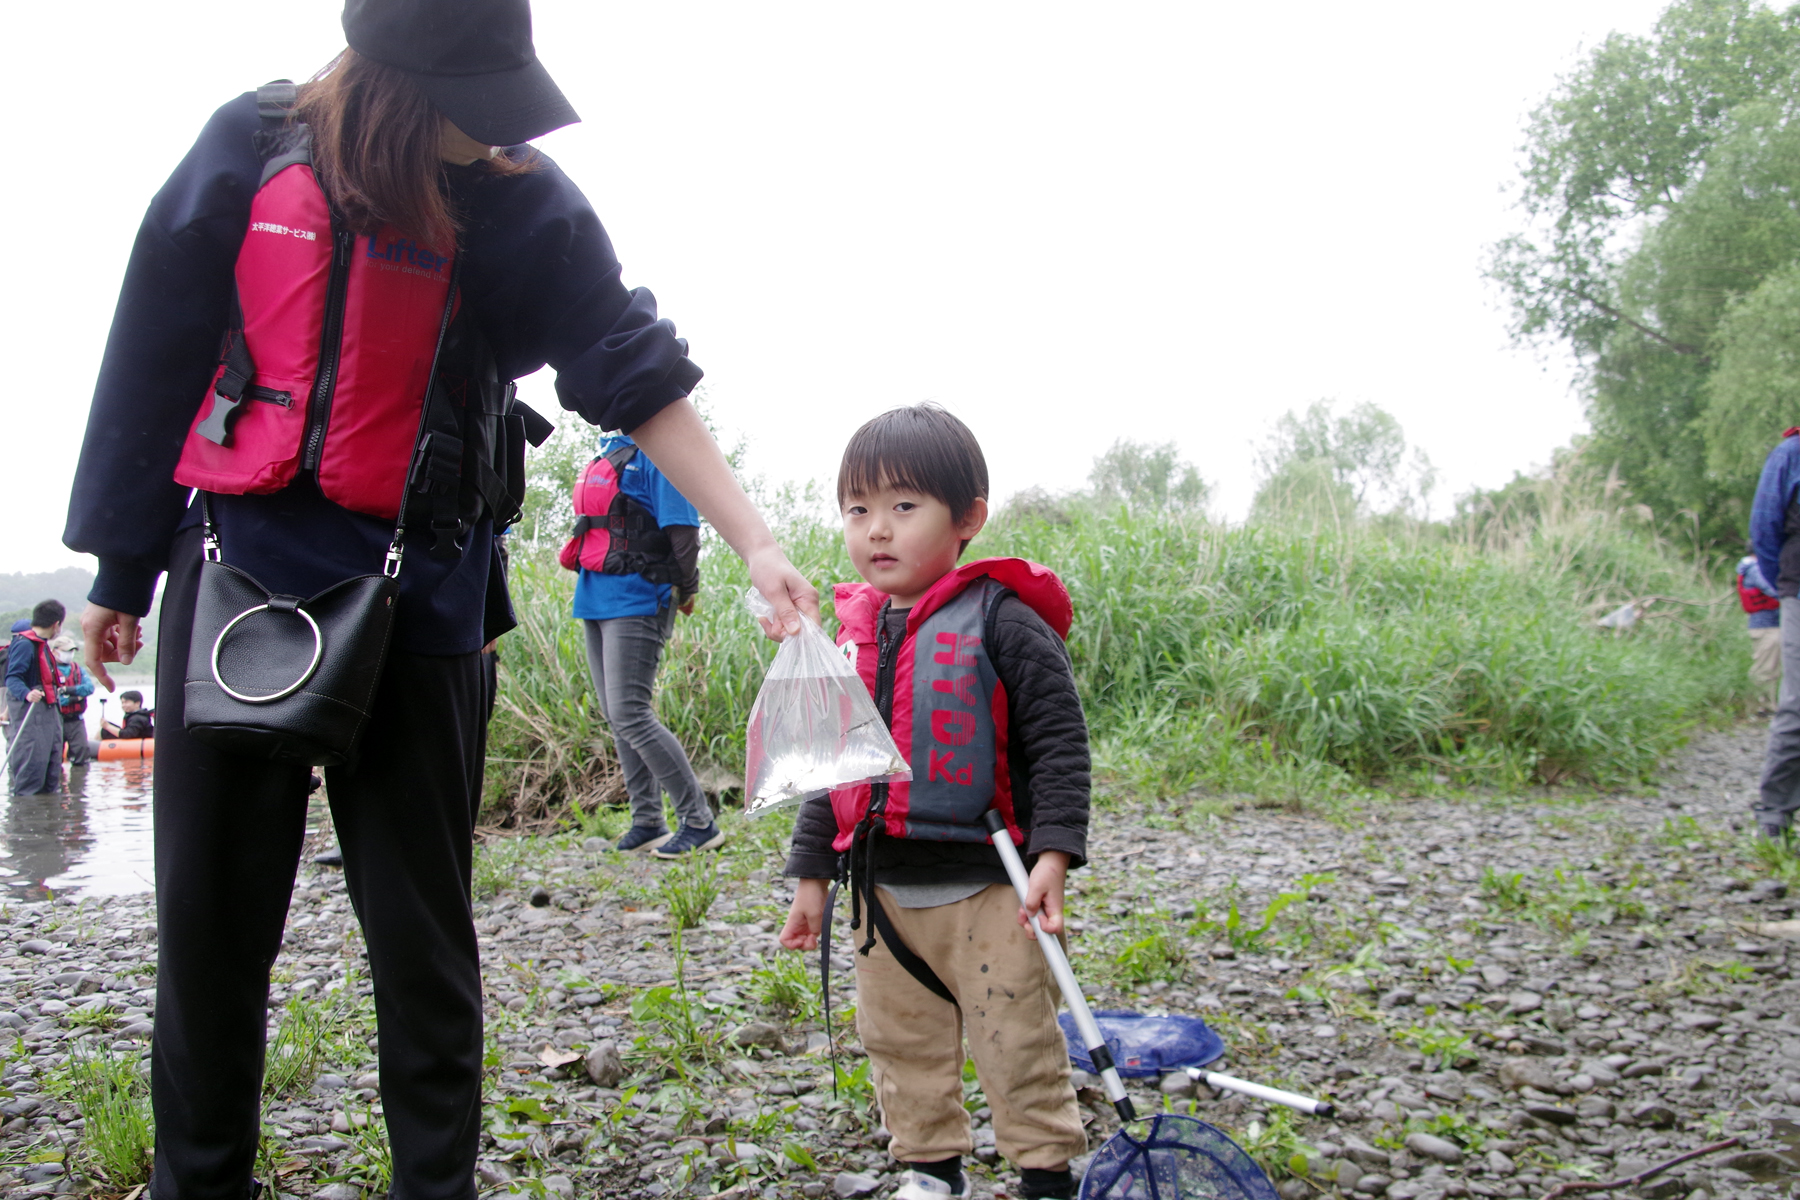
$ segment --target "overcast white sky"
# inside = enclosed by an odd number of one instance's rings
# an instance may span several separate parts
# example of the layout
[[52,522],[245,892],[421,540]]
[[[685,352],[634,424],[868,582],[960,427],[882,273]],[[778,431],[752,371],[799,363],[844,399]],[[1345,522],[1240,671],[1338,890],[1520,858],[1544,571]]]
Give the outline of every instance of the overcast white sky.
[[[535,1],[539,53],[586,120],[541,142],[591,196],[635,285],[649,285],[692,346],[722,424],[750,434],[753,468],[776,478],[830,478],[849,431],[885,406],[933,398],[964,417],[985,444],[996,492],[1080,486],[1095,455],[1118,437],[1174,441],[1216,487],[1220,513],[1241,515],[1253,488],[1252,450],[1278,414],[1320,398],[1377,402],[1394,413],[1442,472],[1440,500],[1540,462],[1584,425],[1567,361],[1509,347],[1498,295],[1479,275],[1487,247],[1518,221],[1502,188],[1514,178],[1524,117],[1580,55],[1611,30],[1649,31],[1661,0],[1521,0],[1503,7],[1388,1],[1284,4],[918,2],[907,4]],[[6,5],[0,19],[12,57],[0,85],[14,146],[3,214],[11,239],[0,323],[12,384],[3,390],[9,522],[0,527],[0,570],[39,570],[82,560],[59,546],[68,487],[120,275],[143,207],[216,105],[268,78],[308,76],[340,47],[339,0]],[[524,394],[562,419],[545,379],[530,380]]]

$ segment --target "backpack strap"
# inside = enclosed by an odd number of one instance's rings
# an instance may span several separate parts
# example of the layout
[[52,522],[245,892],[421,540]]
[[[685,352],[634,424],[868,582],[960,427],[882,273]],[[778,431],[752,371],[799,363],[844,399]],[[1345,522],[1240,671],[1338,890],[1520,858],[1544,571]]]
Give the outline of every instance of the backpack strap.
[[[292,124],[289,119],[298,102],[298,89],[292,80],[280,79],[260,86],[256,94],[261,127],[253,136],[253,143],[263,164],[259,188],[267,184],[279,171],[298,162],[310,165],[310,132],[305,125]],[[228,446],[233,422],[239,412],[245,391],[256,372],[245,338],[242,311],[234,284],[229,323],[219,361],[225,369],[216,384],[213,409],[195,432],[218,445]]]
[[298,102],[298,87],[291,79],[279,79],[260,86],[256,92],[259,115],[268,127],[272,122],[276,127],[284,123]]
[[258,187],[265,185],[280,171],[297,163],[311,165],[311,132],[308,126],[291,120],[298,103],[298,87],[291,81],[282,79],[258,87],[256,95],[261,127],[252,138],[263,165]]

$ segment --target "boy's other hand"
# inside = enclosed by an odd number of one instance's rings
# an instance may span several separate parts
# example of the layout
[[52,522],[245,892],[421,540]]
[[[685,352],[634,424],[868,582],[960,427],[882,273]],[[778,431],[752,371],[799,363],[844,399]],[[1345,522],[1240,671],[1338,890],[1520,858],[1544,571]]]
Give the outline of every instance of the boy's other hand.
[[801,879],[798,883],[786,922],[778,936],[779,943],[786,949],[810,951],[817,948],[822,931],[824,908],[829,889],[829,881],[822,879]]
[[1018,921],[1035,940],[1029,921],[1030,915],[1038,915],[1040,927],[1044,933],[1054,935],[1063,933],[1064,887],[1070,856],[1064,851],[1043,851],[1039,857],[1029,876],[1026,905],[1019,910]]
[[752,583],[775,610],[773,618],[761,621],[765,634],[773,640],[779,641],[800,631],[802,613],[817,623],[820,619],[818,591],[790,562],[778,546],[771,544],[749,556],[747,563]]

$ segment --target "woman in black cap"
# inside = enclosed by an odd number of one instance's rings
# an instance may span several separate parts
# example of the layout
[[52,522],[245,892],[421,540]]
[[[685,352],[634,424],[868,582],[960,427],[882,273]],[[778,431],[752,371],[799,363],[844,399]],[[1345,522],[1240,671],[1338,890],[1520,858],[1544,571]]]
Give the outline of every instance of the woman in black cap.
[[222,106],[151,205],[132,252],[92,407],[64,541],[100,559],[83,624],[89,667],[110,687],[103,662],[131,662],[159,575],[169,572],[161,611],[155,824],[159,951],[153,1081],[157,1144],[151,1200],[253,1197],[268,986],[302,845],[310,770],[221,750],[184,729],[184,690],[207,521],[223,560],[277,594],[304,597],[380,569],[393,541],[399,592],[392,640],[356,759],[326,771],[348,888],[365,933],[379,1025],[382,1096],[392,1152],[394,1200],[465,1200],[474,1196],[482,1049],[481,986],[469,895],[472,823],[479,805],[484,747],[482,647],[513,623],[493,553],[495,517],[510,518],[521,485],[505,450],[527,422],[508,381],[551,364],[561,404],[599,427],[625,429],[748,564],[752,580],[778,607],[771,635],[798,629],[800,607],[816,614],[816,594],[781,554],[686,397],[702,374],[647,290],[627,290],[606,234],[580,191],[527,141],[578,119],[534,55],[527,0],[351,0],[343,16],[349,49],[304,87],[267,87]]

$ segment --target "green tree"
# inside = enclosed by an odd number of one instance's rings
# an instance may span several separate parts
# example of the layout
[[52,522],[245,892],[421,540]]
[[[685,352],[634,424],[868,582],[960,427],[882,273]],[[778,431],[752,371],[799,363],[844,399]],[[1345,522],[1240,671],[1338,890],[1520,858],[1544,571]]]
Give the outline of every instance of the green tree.
[[1722,478],[1755,479],[1778,430],[1800,422],[1800,261],[1780,268],[1725,313],[1716,335],[1717,365],[1705,383],[1708,395],[1703,430],[1709,471]]
[[1794,206],[1800,145],[1792,116],[1800,105],[1800,6],[1778,12],[1748,0],[1682,0],[1665,11],[1650,37],[1611,34],[1531,117],[1520,197],[1528,228],[1496,246],[1489,273],[1510,293],[1517,338],[1562,340],[1584,361],[1593,436],[1583,448],[1588,461],[1615,467],[1635,495],[1663,515],[1691,510],[1711,537],[1732,536],[1755,473],[1742,473],[1742,448],[1713,452],[1712,441],[1768,443],[1771,432],[1728,429],[1707,412],[1725,393],[1712,377],[1728,350],[1724,318],[1739,300],[1800,254],[1800,217]]
[[1330,401],[1315,401],[1301,415],[1290,411],[1277,418],[1274,429],[1257,456],[1263,481],[1253,502],[1253,515],[1265,520],[1296,514],[1315,519],[1345,519],[1375,511],[1398,511],[1423,505],[1436,476],[1422,452],[1409,453],[1403,429],[1393,416],[1372,403],[1361,403],[1340,417]]
[[1152,444],[1120,439],[1095,460],[1088,479],[1095,499],[1103,503],[1124,503],[1132,507],[1158,509],[1200,509],[1210,496],[1210,488],[1193,465],[1180,459],[1175,442]]

